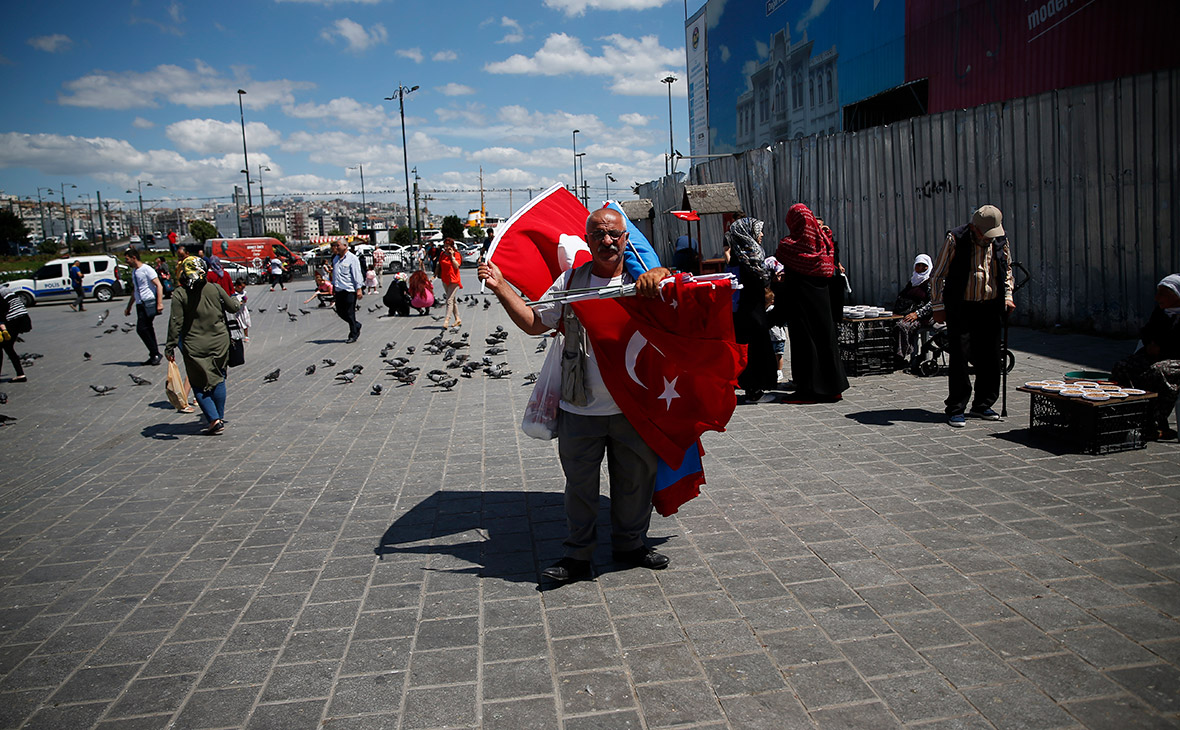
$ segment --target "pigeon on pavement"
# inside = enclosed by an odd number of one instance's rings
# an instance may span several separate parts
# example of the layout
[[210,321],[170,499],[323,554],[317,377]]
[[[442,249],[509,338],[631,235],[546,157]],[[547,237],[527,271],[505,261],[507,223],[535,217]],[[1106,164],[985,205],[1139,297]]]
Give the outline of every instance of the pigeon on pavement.
[[316,369],[316,364],[308,365],[305,371],[305,375],[311,375],[315,373]]
[[128,373],[135,386],[147,385],[151,385],[151,381],[143,378],[133,373]]
[[117,388],[117,386],[100,386],[90,385],[89,387],[97,393],[98,395],[103,396]]
[[96,326],[102,326],[105,321],[110,315],[110,310],[106,309],[98,318]]
[[436,384],[449,392],[459,381],[455,378],[451,378],[450,379],[442,380]]
[[376,383],[371,386],[371,394],[379,396],[383,391],[383,387],[380,383]]
[[8,397],[7,393],[0,392],[0,405],[5,405],[8,401]]
[[265,382],[273,382],[277,381],[280,375],[281,369],[277,368],[273,371],[267,374],[263,377]]
[[89,361],[90,361],[92,356],[89,352],[84,352],[83,354],[84,360]]
[[17,418],[5,415],[0,413],[0,426],[4,426],[7,422],[19,420]]
[[536,382],[538,378],[538,372],[529,372],[524,377],[524,381],[531,384]]
[[350,371],[345,371],[344,373],[338,374],[335,378],[336,380],[340,380],[345,383],[350,384],[354,381],[357,376],[358,375]]
[[328,366],[331,367],[335,366],[337,364],[335,360],[329,358],[325,358],[321,361]]

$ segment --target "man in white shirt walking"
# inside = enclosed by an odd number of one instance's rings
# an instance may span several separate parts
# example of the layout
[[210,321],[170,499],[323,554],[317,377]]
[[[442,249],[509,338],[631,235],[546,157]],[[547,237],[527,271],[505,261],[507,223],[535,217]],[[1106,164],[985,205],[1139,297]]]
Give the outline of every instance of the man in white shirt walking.
[[332,241],[331,248],[334,255],[332,261],[332,281],[335,310],[339,317],[349,324],[349,337],[345,340],[347,344],[355,343],[359,337],[361,325],[356,319],[357,302],[363,298],[364,277],[359,260],[355,254],[350,251],[346,242],[341,240]]
[[138,250],[131,246],[125,253],[125,261],[132,269],[132,283],[133,297],[129,299],[124,312],[125,316],[129,316],[134,302],[137,315],[136,331],[148,350],[149,358],[142,365],[153,366],[161,362],[162,356],[159,350],[153,322],[155,316],[163,312],[163,287],[154,268],[143,263]]

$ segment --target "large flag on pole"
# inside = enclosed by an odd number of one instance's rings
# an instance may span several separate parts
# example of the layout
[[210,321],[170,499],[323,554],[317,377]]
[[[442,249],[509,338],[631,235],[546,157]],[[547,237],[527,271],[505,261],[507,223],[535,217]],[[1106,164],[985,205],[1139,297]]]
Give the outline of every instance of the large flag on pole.
[[[622,411],[659,458],[654,504],[659,514],[668,515],[697,494],[704,481],[699,436],[706,430],[723,431],[736,405],[734,384],[745,363],[745,349],[734,341],[731,308],[731,291],[728,282],[696,282],[681,276],[673,283],[665,284],[660,300],[631,297],[582,301],[573,304],[600,361],[625,365],[601,369],[605,384]],[[583,238],[588,210],[560,184],[544,191],[500,226],[488,254],[508,281],[530,299],[537,300],[563,271],[592,259]],[[638,228],[628,220],[630,245],[625,256],[626,269],[635,278],[648,269],[659,265],[659,258]],[[606,205],[619,210],[617,202]]]

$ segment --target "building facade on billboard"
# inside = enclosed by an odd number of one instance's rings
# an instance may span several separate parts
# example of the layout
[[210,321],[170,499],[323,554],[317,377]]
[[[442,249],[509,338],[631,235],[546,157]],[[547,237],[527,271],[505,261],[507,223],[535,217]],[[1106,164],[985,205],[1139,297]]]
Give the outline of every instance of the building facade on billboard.
[[801,137],[818,133],[832,133],[840,128],[840,107],[837,101],[839,78],[837,65],[838,53],[834,46],[813,57],[814,42],[807,39],[806,34],[799,42],[791,43],[789,24],[770,38],[767,58],[756,66],[747,79],[748,90],[739,97],[736,105],[737,147],[742,150],[769,145],[778,140]]
[[[914,116],[1023,97],[1050,90],[1180,66],[1180,45],[1170,37],[1180,20],[1180,2],[1120,2],[1116,0],[832,0],[710,0],[686,25],[689,70],[704,69],[703,94],[690,83],[690,132],[695,154],[738,152],[797,137],[872,126]],[[707,151],[695,146],[698,140],[707,141]],[[694,107],[704,96],[704,110]]]

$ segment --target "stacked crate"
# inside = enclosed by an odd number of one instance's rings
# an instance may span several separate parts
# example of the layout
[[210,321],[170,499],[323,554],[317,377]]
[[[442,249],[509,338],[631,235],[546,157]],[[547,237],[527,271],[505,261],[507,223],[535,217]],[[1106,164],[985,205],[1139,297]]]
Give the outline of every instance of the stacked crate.
[[850,377],[893,373],[895,357],[893,351],[892,331],[896,317],[884,317],[868,319],[844,319],[838,323],[838,337],[841,359],[846,375]]

